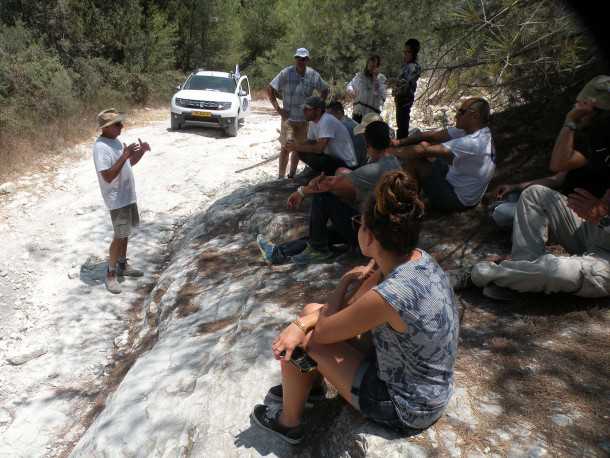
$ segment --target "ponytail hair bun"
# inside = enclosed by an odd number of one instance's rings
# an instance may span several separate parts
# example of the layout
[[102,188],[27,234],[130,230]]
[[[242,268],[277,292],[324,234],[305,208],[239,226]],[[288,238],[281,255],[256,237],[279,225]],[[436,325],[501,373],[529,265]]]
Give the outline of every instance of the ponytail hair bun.
[[383,175],[366,205],[364,213],[364,225],[372,231],[375,237],[382,247],[389,251],[401,254],[408,254],[415,248],[418,242],[421,224],[424,214],[424,205],[419,196],[416,181],[409,175],[403,171],[392,171]]

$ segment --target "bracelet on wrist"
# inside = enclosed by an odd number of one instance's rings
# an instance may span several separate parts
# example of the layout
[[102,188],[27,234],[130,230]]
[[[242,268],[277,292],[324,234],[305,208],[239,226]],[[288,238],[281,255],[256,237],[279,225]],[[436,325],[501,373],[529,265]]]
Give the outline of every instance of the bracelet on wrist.
[[302,330],[304,334],[307,334],[307,329],[303,323],[297,318],[291,323],[294,324],[298,327],[298,328]]
[[573,121],[567,120],[566,122],[565,120],[564,127],[565,127],[573,131],[576,131],[578,128],[577,124]]
[[304,186],[299,186],[297,189],[297,193],[302,197],[304,198],[306,195],[304,191]]

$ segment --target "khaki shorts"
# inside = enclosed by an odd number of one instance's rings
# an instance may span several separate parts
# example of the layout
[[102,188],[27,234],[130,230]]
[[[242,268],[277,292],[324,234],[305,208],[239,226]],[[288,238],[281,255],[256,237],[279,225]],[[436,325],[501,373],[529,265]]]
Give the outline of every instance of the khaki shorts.
[[286,120],[282,120],[281,125],[280,138],[280,142],[283,147],[288,141],[294,141],[298,143],[302,143],[306,142],[307,138],[308,128],[308,121],[298,122]]
[[123,207],[116,209],[110,211],[110,214],[114,231],[114,238],[119,239],[128,238],[131,234],[133,228],[139,226],[139,216],[137,204],[134,203]]

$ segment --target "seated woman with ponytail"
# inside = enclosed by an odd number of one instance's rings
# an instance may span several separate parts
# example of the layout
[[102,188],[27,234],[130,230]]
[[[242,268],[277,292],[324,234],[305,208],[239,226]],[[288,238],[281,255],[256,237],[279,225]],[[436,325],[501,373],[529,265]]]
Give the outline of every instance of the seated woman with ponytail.
[[[285,328],[273,342],[272,349],[282,368],[282,384],[271,388],[267,397],[282,401],[282,409],[276,413],[264,405],[257,405],[251,415],[255,423],[290,443],[297,444],[303,440],[301,420],[305,405],[323,396],[322,377],[326,378],[350,404],[371,420],[399,431],[427,428],[441,416],[453,392],[453,369],[456,357],[459,327],[457,309],[447,276],[431,256],[417,247],[424,209],[413,182],[403,171],[388,172],[381,178],[362,215],[353,219],[359,225],[358,240],[362,254],[375,260],[369,266],[352,269],[343,276],[337,288],[328,298],[326,304],[308,304],[299,318]],[[288,362],[296,346],[304,348],[317,365],[317,370],[304,373]],[[348,340],[371,330],[374,351],[363,353],[350,344]]]

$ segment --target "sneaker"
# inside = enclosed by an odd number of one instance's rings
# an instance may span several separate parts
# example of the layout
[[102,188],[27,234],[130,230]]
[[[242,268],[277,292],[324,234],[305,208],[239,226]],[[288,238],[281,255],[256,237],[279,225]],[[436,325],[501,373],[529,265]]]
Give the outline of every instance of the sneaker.
[[299,264],[306,264],[323,263],[333,257],[333,253],[329,251],[320,251],[311,247],[310,245],[307,245],[306,249],[302,252],[300,254],[296,255],[291,258],[292,262]]
[[[326,391],[323,385],[315,385],[311,390],[305,404],[306,407],[312,407],[314,403],[322,401],[326,399]],[[266,397],[270,400],[279,403],[283,402],[283,389],[281,384],[271,387],[268,392]]]
[[123,277],[127,276],[128,277],[139,277],[143,276],[143,272],[141,270],[131,267],[128,262],[124,263],[117,263],[117,275]]
[[281,411],[273,413],[269,407],[264,405],[256,405],[251,415],[252,421],[262,428],[269,431],[277,436],[281,439],[293,445],[301,443],[304,437],[302,426],[292,427],[286,427],[280,424],[278,419]]
[[121,288],[117,280],[117,275],[106,275],[105,279],[105,283],[106,289],[110,292],[114,294],[118,294],[121,293]]
[[275,244],[268,241],[260,234],[258,234],[256,239],[257,245],[260,251],[264,261],[270,264],[280,264],[286,261],[285,257],[280,253]]
[[518,293],[514,290],[504,287],[499,286],[493,283],[490,283],[483,288],[482,293],[485,297],[495,300],[500,301],[510,301],[514,300],[518,297]]
[[449,278],[450,284],[455,291],[469,288],[473,286],[473,283],[471,279],[471,275],[472,267],[468,266],[457,269],[447,270],[446,272]]

